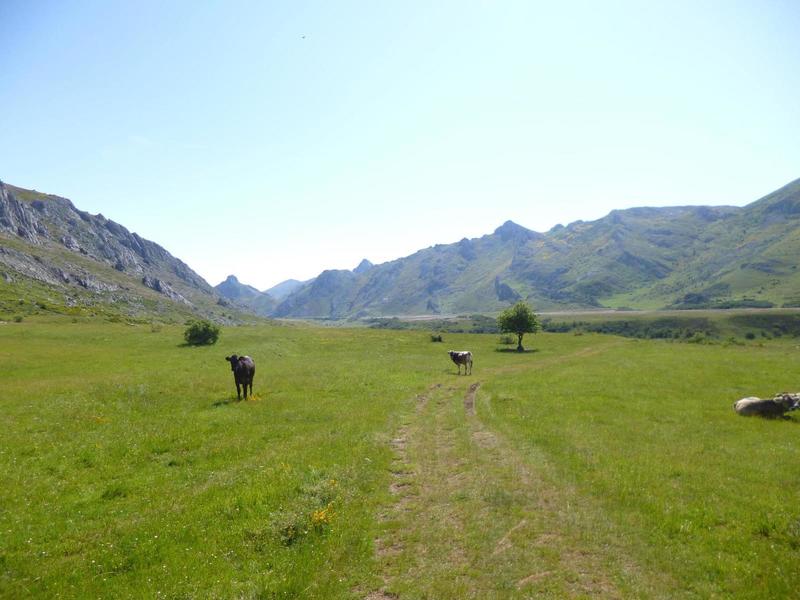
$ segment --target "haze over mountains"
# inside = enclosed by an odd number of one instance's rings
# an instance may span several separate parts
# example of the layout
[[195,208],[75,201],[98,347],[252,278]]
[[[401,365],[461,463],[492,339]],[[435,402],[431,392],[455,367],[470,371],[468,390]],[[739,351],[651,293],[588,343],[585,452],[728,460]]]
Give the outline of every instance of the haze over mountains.
[[681,308],[800,305],[800,180],[795,181],[745,207],[695,206],[617,210],[598,220],[555,227],[541,234],[509,221],[483,237],[425,248],[407,257],[375,265],[364,259],[354,270],[326,270],[307,282],[289,280],[263,292],[240,282],[234,274],[213,289],[196,273],[157,244],[144,240],[113,221],[80,211],[65,199],[0,183],[0,285],[34,288],[67,305],[115,304],[132,313],[164,310],[167,305],[218,319],[232,318],[231,308],[265,316],[303,318],[353,318],[375,316],[495,312],[522,298],[539,310],[595,308]]

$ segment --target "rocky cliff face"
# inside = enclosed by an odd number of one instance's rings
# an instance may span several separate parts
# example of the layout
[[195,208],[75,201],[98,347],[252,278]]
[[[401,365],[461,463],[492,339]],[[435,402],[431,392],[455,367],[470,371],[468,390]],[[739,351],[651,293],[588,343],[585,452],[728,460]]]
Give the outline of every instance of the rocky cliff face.
[[183,262],[173,256],[161,246],[142,237],[100,214],[92,215],[76,208],[69,199],[16,187],[0,182],[0,266],[6,282],[19,278],[26,278],[64,290],[69,297],[70,288],[109,294],[104,301],[116,302],[125,297],[140,303],[134,296],[151,291],[168,300],[195,311],[203,312],[203,307],[214,306],[219,299],[211,286]]

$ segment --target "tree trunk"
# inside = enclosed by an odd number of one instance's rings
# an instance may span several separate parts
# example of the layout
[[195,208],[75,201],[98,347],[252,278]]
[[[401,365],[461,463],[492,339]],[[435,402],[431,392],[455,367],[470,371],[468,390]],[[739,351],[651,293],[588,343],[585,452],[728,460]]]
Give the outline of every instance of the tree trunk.
[[524,349],[522,345],[522,339],[524,334],[522,333],[518,333],[518,343],[517,352],[524,352]]

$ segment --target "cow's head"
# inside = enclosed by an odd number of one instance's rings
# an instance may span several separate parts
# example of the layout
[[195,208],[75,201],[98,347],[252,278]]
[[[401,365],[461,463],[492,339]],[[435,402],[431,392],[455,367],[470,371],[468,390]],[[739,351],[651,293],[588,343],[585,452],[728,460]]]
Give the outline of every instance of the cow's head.
[[226,361],[230,362],[232,370],[232,371],[235,370],[236,365],[238,364],[239,358],[236,354],[229,356],[225,357]]
[[789,394],[787,393],[783,393],[780,398],[776,398],[776,401],[783,406],[785,410],[789,411],[798,409],[798,401]]

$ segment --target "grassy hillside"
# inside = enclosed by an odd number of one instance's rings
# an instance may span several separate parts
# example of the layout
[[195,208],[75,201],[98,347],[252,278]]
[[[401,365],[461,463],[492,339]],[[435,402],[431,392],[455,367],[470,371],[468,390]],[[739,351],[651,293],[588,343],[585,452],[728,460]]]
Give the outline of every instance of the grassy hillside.
[[[796,344],[786,338],[726,346],[633,340],[613,336],[540,334],[529,339],[526,354],[497,352],[497,335],[445,335],[445,344],[431,344],[427,332],[273,326],[225,328],[216,347],[182,347],[181,328],[121,325],[32,316],[23,322],[0,324],[0,401],[6,422],[0,436],[0,597],[244,597],[374,598],[387,597],[485,598],[568,597],[790,597],[800,584],[800,451],[796,443],[798,419],[770,421],[735,416],[730,406],[736,398],[795,388]],[[238,402],[225,354],[248,353],[257,361],[254,401]],[[458,377],[444,347],[470,348],[476,357],[473,376]]]
[[800,277],[798,259],[800,255],[800,180],[797,180],[721,220],[708,224],[691,247],[691,256],[677,269],[661,281],[646,287],[606,299],[608,306],[626,305],[636,308],[653,308],[667,306],[690,308],[706,308],[733,303],[756,305],[795,306],[800,304]]
[[25,308],[35,304],[48,306],[51,311],[73,314],[100,314],[136,319],[181,320],[187,316],[201,315],[222,322],[230,322],[240,318],[238,310],[229,308],[206,282],[186,265],[157,244],[128,231],[125,227],[101,215],[92,215],[76,208],[68,199],[16,187],[0,182],[0,319],[9,313],[31,312]]
[[800,305],[800,277],[798,261],[800,254],[800,179],[743,208],[694,206],[616,210],[601,219],[556,227],[545,233],[535,233],[510,221],[483,237],[430,247],[403,258],[369,268],[365,272],[325,271],[320,277],[295,292],[276,309],[277,316],[334,318],[498,312],[521,297],[543,310],[601,308],[664,309],[794,306]]

